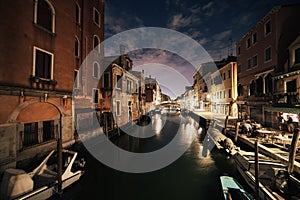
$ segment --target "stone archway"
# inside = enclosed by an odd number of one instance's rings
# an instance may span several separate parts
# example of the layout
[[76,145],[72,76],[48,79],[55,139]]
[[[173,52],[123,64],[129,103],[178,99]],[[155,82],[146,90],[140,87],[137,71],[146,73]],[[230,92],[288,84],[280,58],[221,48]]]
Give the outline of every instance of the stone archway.
[[38,104],[39,103],[52,105],[58,111],[61,116],[64,116],[65,114],[65,113],[61,107],[55,102],[49,101],[45,102],[41,102],[38,100],[30,100],[32,101],[27,101],[19,105],[12,113],[8,119],[7,123],[16,123],[21,112],[25,109],[29,107],[34,104]]

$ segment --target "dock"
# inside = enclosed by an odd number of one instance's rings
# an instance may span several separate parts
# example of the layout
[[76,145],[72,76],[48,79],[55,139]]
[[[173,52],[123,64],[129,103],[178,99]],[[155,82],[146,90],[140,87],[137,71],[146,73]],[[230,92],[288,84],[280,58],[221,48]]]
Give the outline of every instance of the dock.
[[[248,136],[244,134],[238,134],[237,141],[242,145],[249,148],[254,149],[255,142],[257,139],[259,143],[258,147],[259,153],[263,154],[269,157],[277,160],[286,165],[288,165],[289,159],[289,152],[287,148],[283,145],[281,146],[277,144],[275,145],[271,142],[262,138],[257,137],[253,138]],[[208,112],[192,112],[191,116],[194,118],[197,116],[199,117],[199,124],[207,129],[211,128],[209,132],[209,136],[213,138],[213,141],[218,142],[228,137],[233,139],[235,136],[235,131],[230,127],[226,132],[226,136],[222,132],[225,126],[225,120],[226,116],[221,114],[216,114]],[[294,167],[293,171],[299,175],[300,175],[300,163],[294,160]],[[218,145],[215,146],[218,148],[223,148]],[[212,121],[214,124],[210,127]]]

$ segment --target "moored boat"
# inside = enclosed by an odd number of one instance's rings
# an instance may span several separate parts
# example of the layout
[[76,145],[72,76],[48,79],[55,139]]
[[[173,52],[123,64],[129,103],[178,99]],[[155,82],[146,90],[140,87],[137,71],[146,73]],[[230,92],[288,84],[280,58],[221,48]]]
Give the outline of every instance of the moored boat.
[[228,176],[220,176],[221,184],[223,192],[224,198],[226,200],[251,200],[253,199],[251,195],[247,192],[244,189],[237,181],[237,180],[232,177]]
[[[24,170],[18,169],[7,169],[4,173],[3,179],[1,183],[1,189],[0,194],[1,199],[16,199],[20,200],[25,199],[33,200],[38,199],[47,199],[57,193],[58,189],[58,174],[57,155],[56,151],[52,150],[48,155],[41,163],[40,165],[31,172],[27,174]],[[62,155],[62,161],[63,165],[62,174],[62,189],[66,188],[80,179],[84,172],[82,169],[84,167],[85,161],[82,159],[77,161],[77,152],[67,150],[63,150]]]
[[[273,200],[284,199],[277,191],[284,190],[287,185],[288,178],[288,174],[285,165],[273,159],[267,157],[259,153],[259,175],[258,173],[259,181],[259,198],[264,199]],[[237,165],[237,169],[245,181],[254,192],[255,190],[255,159],[254,152],[239,151],[233,156]]]

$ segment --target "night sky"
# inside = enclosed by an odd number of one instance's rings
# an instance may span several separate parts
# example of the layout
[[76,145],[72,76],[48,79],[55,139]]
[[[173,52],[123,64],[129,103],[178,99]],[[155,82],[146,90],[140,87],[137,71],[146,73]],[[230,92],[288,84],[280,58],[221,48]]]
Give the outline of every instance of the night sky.
[[[144,27],[160,27],[175,30],[190,37],[202,45],[214,60],[220,60],[230,55],[235,55],[235,43],[245,34],[275,6],[296,3],[300,3],[300,1],[290,0],[261,0],[253,1],[233,0],[229,1],[223,0],[214,1],[196,0],[107,0],[105,10],[105,38],[108,38],[118,33],[135,28]],[[163,51],[160,56],[156,56],[155,62],[173,67],[177,71],[185,76],[192,85],[192,76],[194,69],[187,66],[175,66],[168,63],[170,57],[172,57],[174,62],[174,56],[170,56],[166,60],[165,56],[169,54]],[[151,52],[146,60],[149,63],[151,59]],[[142,65],[137,60],[133,66]],[[150,75],[147,69],[145,67],[146,75]],[[182,86],[181,90],[184,90],[184,86]]]

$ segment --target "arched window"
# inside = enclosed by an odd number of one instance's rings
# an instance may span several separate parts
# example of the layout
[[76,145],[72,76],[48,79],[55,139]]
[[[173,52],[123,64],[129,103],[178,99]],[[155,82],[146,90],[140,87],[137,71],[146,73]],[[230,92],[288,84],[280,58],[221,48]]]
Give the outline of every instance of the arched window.
[[98,63],[96,62],[94,62],[93,65],[93,76],[94,78],[98,78],[99,76],[100,68]]
[[81,9],[79,5],[77,4],[79,3],[76,3],[75,18],[77,24],[80,24],[81,22],[81,12],[80,14],[81,10]]
[[77,37],[75,37],[75,48],[74,46],[75,50],[74,48],[75,52],[75,57],[79,57],[80,52],[79,47],[79,41]]
[[259,95],[263,94],[263,78],[260,76],[256,81],[256,93]]
[[47,0],[35,0],[34,17],[34,23],[53,33],[55,32],[55,12],[54,8],[51,3]]
[[272,94],[273,90],[272,76],[273,75],[269,74],[265,77],[265,93],[268,94]]
[[99,45],[100,41],[98,36],[96,35],[94,35],[93,42],[93,47],[96,51],[100,52],[100,48]]
[[250,85],[250,96],[255,95],[255,81],[252,81]]

